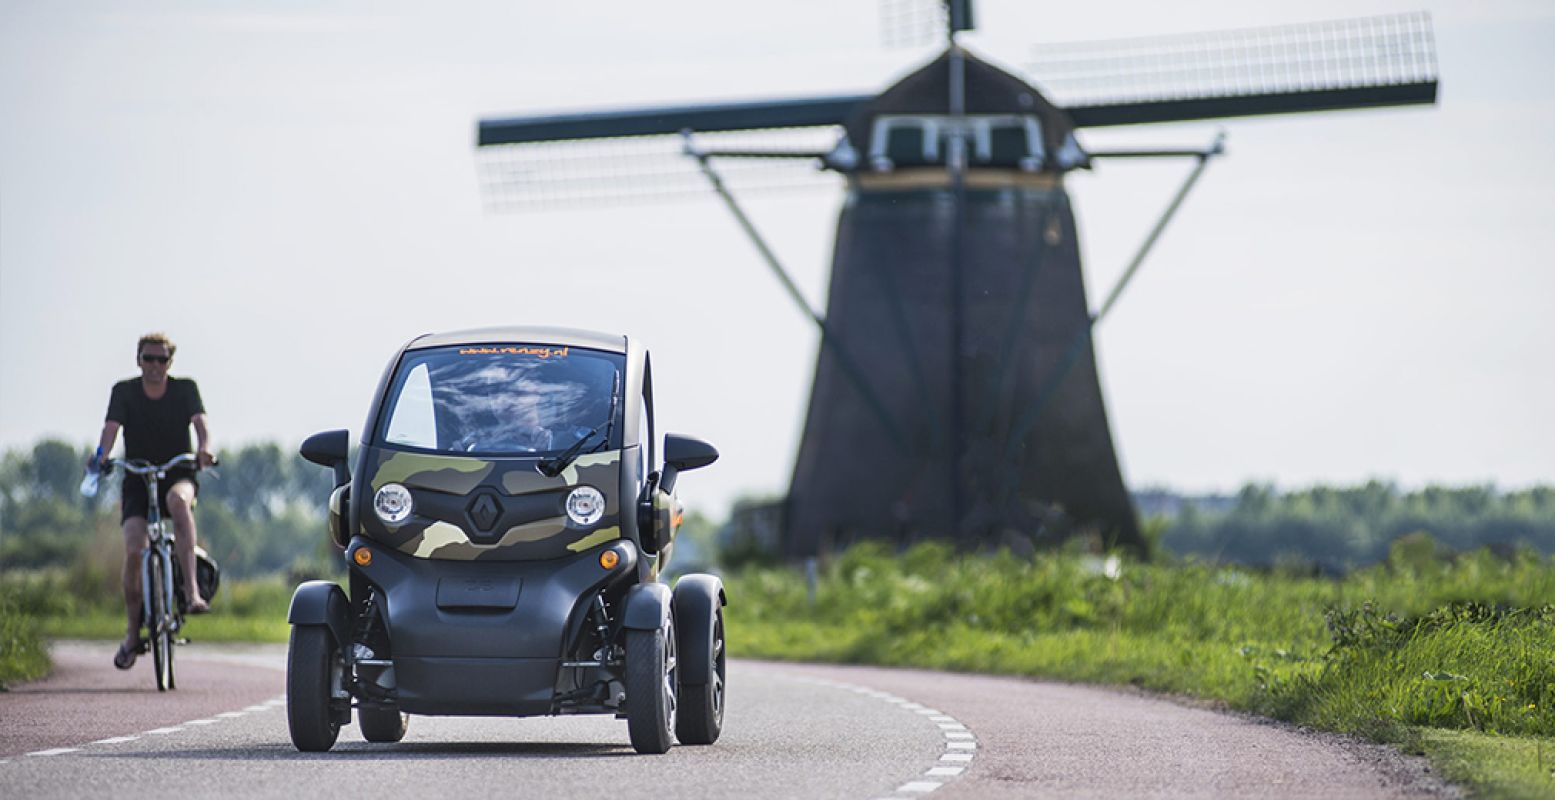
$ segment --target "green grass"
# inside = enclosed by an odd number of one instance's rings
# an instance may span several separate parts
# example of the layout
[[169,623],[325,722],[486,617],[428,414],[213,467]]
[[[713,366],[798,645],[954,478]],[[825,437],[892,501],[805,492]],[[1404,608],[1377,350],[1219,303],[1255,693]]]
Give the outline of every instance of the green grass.
[[[60,570],[23,571],[0,574],[0,596],[10,596],[20,612],[33,620],[38,633],[47,638],[119,639],[125,635],[126,618],[122,600],[115,585],[110,591],[97,582],[84,581],[76,571]],[[248,642],[286,642],[290,630],[285,618],[294,586],[281,577],[223,582],[212,604],[212,613],[186,618],[184,634],[193,641]],[[84,582],[96,591],[73,591]]]
[[1389,563],[1336,580],[1287,573],[1259,573],[1194,564],[1132,564],[1073,554],[1020,559],[1007,555],[957,556],[941,545],[920,545],[899,556],[873,545],[853,548],[822,569],[812,606],[801,573],[786,569],[751,569],[729,576],[731,645],[737,655],[940,668],[1132,686],[1201,698],[1322,729],[1354,733],[1425,752],[1442,772],[1488,796],[1555,796],[1555,784],[1537,756],[1545,749],[1555,754],[1555,612],[1545,605],[1555,594],[1555,569],[1531,553],[1503,559],[1484,552],[1449,560],[1421,559],[1401,551]]
[[36,617],[23,612],[14,592],[0,589],[0,691],[11,684],[38,678],[46,674],[51,666]]
[[1547,738],[1502,736],[1471,731],[1417,728],[1409,731],[1403,742],[1405,751],[1426,756],[1442,776],[1454,782],[1473,787],[1475,796],[1503,798],[1549,798],[1552,794],[1552,784],[1555,780],[1555,744]]

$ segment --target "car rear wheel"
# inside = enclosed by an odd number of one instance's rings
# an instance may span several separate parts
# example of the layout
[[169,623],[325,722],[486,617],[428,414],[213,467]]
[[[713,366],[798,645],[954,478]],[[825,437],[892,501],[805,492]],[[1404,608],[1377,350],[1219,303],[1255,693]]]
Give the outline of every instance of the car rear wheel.
[[709,659],[708,682],[700,685],[681,684],[679,694],[680,706],[678,710],[676,731],[677,739],[683,744],[702,745],[715,743],[720,734],[724,708],[726,667],[724,640],[723,613],[721,608],[715,608],[709,647],[705,653],[686,653],[684,657]]
[[362,735],[367,741],[377,743],[391,743],[401,741],[408,730],[408,715],[393,708],[364,708],[358,708],[357,719]]

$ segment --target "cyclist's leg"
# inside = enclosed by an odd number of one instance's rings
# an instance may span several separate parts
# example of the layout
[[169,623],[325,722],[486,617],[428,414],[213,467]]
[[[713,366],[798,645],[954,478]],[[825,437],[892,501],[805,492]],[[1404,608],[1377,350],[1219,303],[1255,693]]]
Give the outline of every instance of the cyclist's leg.
[[195,484],[188,480],[179,480],[168,488],[164,506],[174,524],[176,556],[183,574],[185,595],[188,599],[190,611],[196,613],[208,610],[208,603],[201,595],[198,586],[194,551],[197,541],[197,534],[193,511],[196,489]]
[[127,614],[127,630],[124,645],[138,649],[142,621],[143,599],[141,582],[142,556],[148,544],[148,524],[145,516],[134,516],[124,519],[122,525],[125,547],[125,559],[121,577]]

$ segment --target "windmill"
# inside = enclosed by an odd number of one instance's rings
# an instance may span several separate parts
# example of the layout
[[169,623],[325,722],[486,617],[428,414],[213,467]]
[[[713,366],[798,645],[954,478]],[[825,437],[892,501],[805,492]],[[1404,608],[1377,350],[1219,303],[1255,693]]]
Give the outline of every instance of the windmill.
[[[956,37],[973,26],[971,0],[940,3],[945,49],[881,93],[488,119],[478,123],[478,147],[499,157],[489,161],[487,195],[519,201],[612,199],[641,187],[676,189],[673,177],[704,181],[724,200],[784,287],[821,330],[821,343],[806,421],[782,522],[782,550],[797,557],[862,537],[941,537],[973,542],[994,540],[1010,529],[1055,538],[1089,530],[1120,546],[1141,546],[1138,522],[1124,486],[1099,385],[1091,337],[1211,158],[1221,153],[1220,141],[1186,150],[1086,150],[1075,133],[1088,128],[1244,116],[1435,103],[1437,80],[1430,20],[1421,14],[1044,48],[1032,68],[1044,90],[966,50]],[[1106,158],[1187,158],[1196,163],[1115,287],[1094,312],[1087,300],[1065,174]],[[817,166],[845,181],[825,314],[810,308],[739,205],[731,186],[778,160]],[[651,147],[678,149],[680,171],[647,177],[630,166]],[[605,157],[583,149],[591,142],[618,148]]]

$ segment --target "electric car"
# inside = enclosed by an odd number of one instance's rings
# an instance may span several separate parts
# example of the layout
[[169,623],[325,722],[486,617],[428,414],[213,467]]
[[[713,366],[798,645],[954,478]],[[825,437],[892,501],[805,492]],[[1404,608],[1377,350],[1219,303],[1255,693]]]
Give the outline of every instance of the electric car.
[[714,575],[684,575],[672,588],[660,582],[683,512],[674,492],[680,473],[708,465],[719,457],[715,447],[694,437],[660,433],[655,424],[650,352],[630,337],[556,328],[504,327],[420,336],[400,348],[383,372],[354,458],[345,429],[315,434],[300,446],[305,459],[334,470],[336,487],[329,500],[328,532],[347,560],[347,589],[332,581],[308,581],[296,589],[287,618],[292,627],[287,676],[287,709],[291,739],[301,751],[328,751],[355,709],[360,732],[370,742],[398,742],[406,733],[409,715],[531,716],[609,713],[626,720],[631,745],[640,753],[664,753],[673,743],[712,744],[722,729],[725,688],[724,588]]

